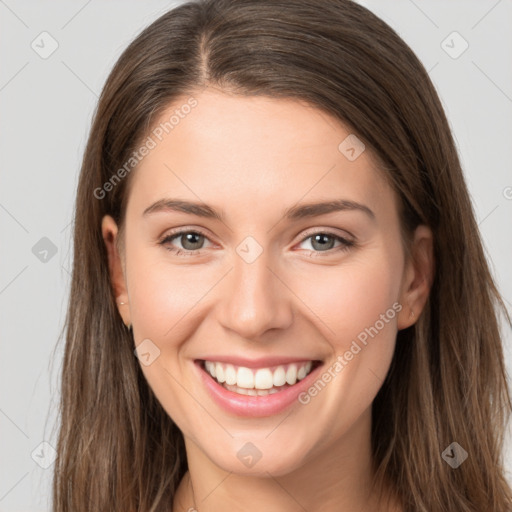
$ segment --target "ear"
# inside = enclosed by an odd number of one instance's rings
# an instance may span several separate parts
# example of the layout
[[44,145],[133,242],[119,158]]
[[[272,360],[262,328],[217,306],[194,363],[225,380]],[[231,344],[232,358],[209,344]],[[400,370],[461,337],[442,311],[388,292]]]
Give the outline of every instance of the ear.
[[428,299],[433,279],[435,268],[433,244],[433,235],[431,229],[424,225],[420,225],[416,229],[410,252],[410,258],[406,262],[402,282],[401,293],[399,302],[403,307],[398,316],[398,320],[397,325],[399,330],[404,329],[414,324],[420,315]]
[[116,223],[110,215],[105,215],[102,220],[102,236],[105,243],[108,256],[109,271],[111,284],[117,304],[118,310],[126,326],[131,326],[129,303],[127,290],[123,262],[117,247],[118,235],[118,228]]

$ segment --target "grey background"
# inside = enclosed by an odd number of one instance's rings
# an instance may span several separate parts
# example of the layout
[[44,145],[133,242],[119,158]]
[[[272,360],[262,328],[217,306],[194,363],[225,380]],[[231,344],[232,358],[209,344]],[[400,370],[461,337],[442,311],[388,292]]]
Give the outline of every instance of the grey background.
[[[58,397],[58,379],[61,365],[62,343],[53,353],[63,323],[69,287],[72,252],[70,221],[81,158],[97,98],[109,71],[124,48],[142,28],[179,2],[157,1],[40,1],[0,0],[0,227],[1,231],[0,302],[1,347],[0,368],[0,512],[49,510],[52,454]],[[492,269],[512,313],[512,229],[512,30],[512,1],[466,1],[374,0],[360,2],[394,27],[422,60],[439,92],[457,142]],[[44,60],[31,46],[34,40],[40,52],[51,49],[52,39],[39,35],[46,30],[59,45],[55,52]],[[508,476],[512,481],[512,432],[508,435],[506,457]],[[505,349],[509,374],[512,367],[512,335],[507,329]],[[456,59],[452,55],[462,49],[463,41],[451,32],[456,31],[468,42],[469,48]]]

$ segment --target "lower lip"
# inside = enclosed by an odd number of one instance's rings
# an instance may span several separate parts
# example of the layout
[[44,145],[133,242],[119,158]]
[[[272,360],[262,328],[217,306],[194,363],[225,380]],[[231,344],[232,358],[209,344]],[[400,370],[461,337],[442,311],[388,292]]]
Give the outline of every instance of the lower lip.
[[242,395],[228,390],[214,380],[203,368],[201,362],[195,360],[195,365],[199,371],[200,376],[210,395],[215,402],[222,408],[228,412],[238,416],[249,417],[263,417],[277,414],[285,410],[294,403],[299,403],[297,399],[298,395],[307,390],[315,380],[323,364],[320,365],[312,371],[303,379],[299,381],[294,385],[276,393],[263,396],[256,396]]

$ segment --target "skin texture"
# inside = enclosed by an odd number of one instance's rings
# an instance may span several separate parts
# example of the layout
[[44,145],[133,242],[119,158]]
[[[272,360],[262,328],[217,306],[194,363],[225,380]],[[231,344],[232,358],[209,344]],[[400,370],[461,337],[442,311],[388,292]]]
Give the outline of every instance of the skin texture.
[[[427,299],[432,277],[432,233],[423,225],[416,230],[412,251],[416,258],[406,261],[400,234],[397,197],[374,165],[368,149],[351,162],[337,148],[350,132],[345,126],[321,111],[294,100],[234,96],[208,87],[194,96],[199,103],[142,161],[135,172],[126,212],[125,253],[116,251],[117,225],[109,215],[103,219],[102,232],[108,250],[112,283],[124,323],[132,323],[135,346],[149,338],[161,351],[152,365],[140,367],[158,399],[185,436],[189,469],[178,490],[172,510],[197,510],[296,511],[302,506],[308,511],[385,510],[368,491],[371,479],[370,427],[371,405],[385,377],[393,355],[397,331],[416,322]],[[234,354],[249,358],[272,355],[320,359],[330,367],[365,328],[371,326],[397,302],[403,307],[308,405],[296,403],[281,414],[256,419],[240,418],[223,411],[212,401],[198,378],[192,362],[206,354]],[[283,216],[284,210],[294,205],[342,198],[360,203],[374,211],[375,219],[359,211],[343,211],[288,222]],[[166,197],[207,203],[225,215],[224,222],[169,210],[142,216],[147,207]],[[248,235],[255,239],[264,252],[250,265],[235,250]],[[188,249],[187,238],[178,236],[164,246],[157,243],[174,228],[200,231],[206,238],[193,240],[197,249]],[[241,463],[236,453],[248,441],[261,451],[262,457],[251,469]],[[342,251],[340,241],[333,237],[322,247],[311,235],[325,232],[350,239],[356,244]],[[199,255],[176,255],[165,247],[195,250]],[[162,120],[187,99],[170,105]]]

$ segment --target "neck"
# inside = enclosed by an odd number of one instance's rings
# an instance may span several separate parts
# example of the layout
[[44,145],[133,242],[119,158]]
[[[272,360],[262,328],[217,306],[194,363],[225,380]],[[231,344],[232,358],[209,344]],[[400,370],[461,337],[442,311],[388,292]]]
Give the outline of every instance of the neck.
[[[262,467],[258,473],[249,475],[225,471],[216,465],[190,439],[185,438],[189,470],[180,483],[173,504],[173,512],[219,512],[228,509],[238,510],[242,504],[245,512],[259,512],[266,510],[279,510],[283,512],[295,512],[302,509],[312,512],[331,512],[365,510],[388,512],[400,510],[396,503],[392,502],[390,493],[384,492],[379,496],[380,489],[372,489],[373,477],[370,440],[371,414],[368,410],[337,443],[328,444],[298,462],[294,469],[278,476],[271,474]],[[379,500],[380,496],[387,499]]]

